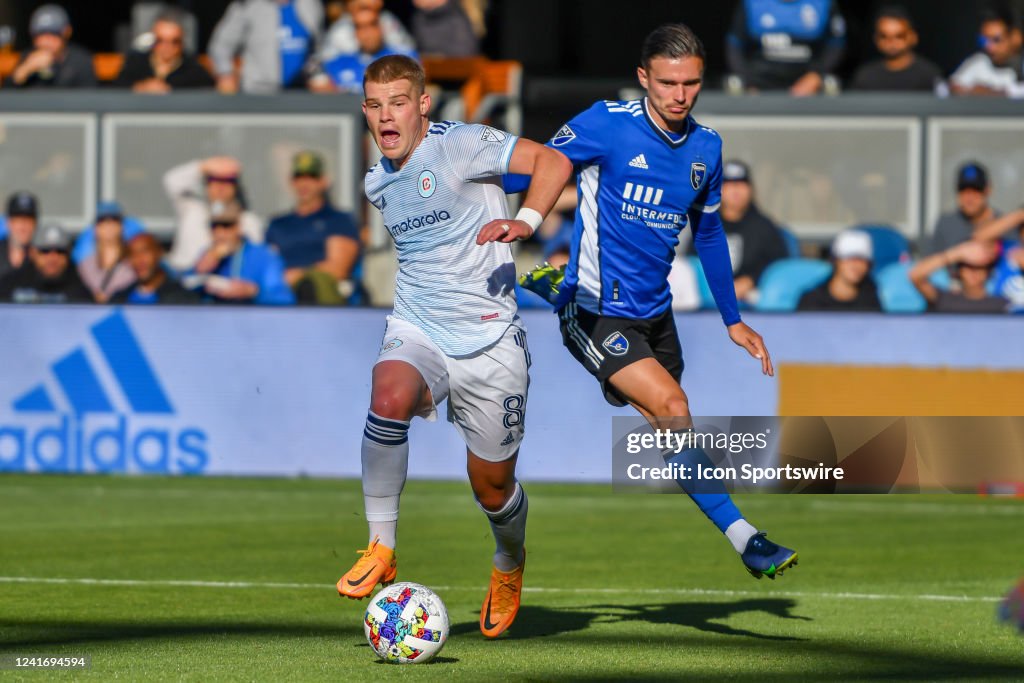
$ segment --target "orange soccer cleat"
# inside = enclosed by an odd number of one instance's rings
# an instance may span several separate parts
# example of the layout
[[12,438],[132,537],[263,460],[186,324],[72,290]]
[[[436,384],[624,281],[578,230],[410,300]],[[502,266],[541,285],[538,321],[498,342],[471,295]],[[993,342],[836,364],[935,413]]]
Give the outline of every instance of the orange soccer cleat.
[[337,588],[339,595],[353,599],[361,599],[370,595],[378,584],[387,586],[394,582],[397,572],[397,561],[394,550],[380,544],[378,538],[375,538],[368,548],[357,551],[363,555],[353,566],[337,583]]
[[503,572],[494,567],[492,571],[489,590],[481,610],[480,621],[480,630],[486,638],[496,638],[511,626],[516,617],[520,607],[525,561],[525,548],[523,563],[511,572]]

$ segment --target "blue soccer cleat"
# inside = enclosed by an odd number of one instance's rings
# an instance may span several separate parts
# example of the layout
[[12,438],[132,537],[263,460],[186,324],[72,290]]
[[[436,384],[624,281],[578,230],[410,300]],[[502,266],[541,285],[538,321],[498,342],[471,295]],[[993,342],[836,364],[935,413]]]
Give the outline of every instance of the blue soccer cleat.
[[787,569],[797,564],[798,556],[795,551],[778,545],[767,539],[766,532],[759,532],[750,538],[744,551],[741,556],[743,563],[752,576],[759,579],[763,576],[773,579]]
[[543,265],[537,266],[529,272],[522,275],[519,279],[520,286],[540,296],[553,305],[557,298],[560,286],[565,276],[565,266],[557,268],[545,262]]

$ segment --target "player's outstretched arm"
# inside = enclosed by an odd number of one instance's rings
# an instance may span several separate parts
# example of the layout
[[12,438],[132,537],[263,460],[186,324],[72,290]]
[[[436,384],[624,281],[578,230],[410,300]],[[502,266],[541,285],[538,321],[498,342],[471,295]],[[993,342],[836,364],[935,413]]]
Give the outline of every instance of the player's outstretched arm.
[[774,376],[774,368],[768,351],[760,334],[741,321],[728,327],[729,335],[733,342],[747,350],[751,356],[761,361],[763,375]]
[[508,173],[529,175],[531,179],[522,207],[514,220],[507,219],[491,221],[483,227],[477,238],[477,244],[499,241],[505,243],[529,238],[551,210],[572,173],[572,164],[563,154],[533,141],[521,138],[517,142],[510,159]]

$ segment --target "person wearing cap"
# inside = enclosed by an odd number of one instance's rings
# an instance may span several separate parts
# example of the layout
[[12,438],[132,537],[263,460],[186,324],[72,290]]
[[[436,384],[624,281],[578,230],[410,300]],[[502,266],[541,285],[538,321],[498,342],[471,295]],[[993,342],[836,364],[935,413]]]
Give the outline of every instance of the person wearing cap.
[[162,264],[164,253],[163,247],[153,235],[146,233],[141,233],[130,239],[127,245],[128,261],[135,276],[135,282],[112,295],[110,299],[110,304],[161,304],[182,305],[199,303],[201,299],[197,293],[184,288]]
[[[165,191],[175,209],[177,224],[167,262],[180,273],[193,267],[198,259],[211,244],[210,207],[212,203],[237,200],[245,206],[241,184],[241,163],[233,157],[220,156],[191,161],[175,167],[166,172],[163,179]],[[262,243],[264,238],[263,223],[257,215],[248,210],[243,210],[240,222],[243,235],[252,243]]]
[[873,258],[873,247],[870,235],[861,230],[847,230],[840,233],[834,241],[831,249],[833,272],[827,280],[817,287],[803,294],[798,302],[798,311],[877,312],[882,310],[876,286],[870,274]]
[[757,283],[765,269],[772,263],[787,256],[787,248],[782,234],[774,223],[761,212],[755,201],[750,169],[743,161],[731,160],[723,164],[721,217],[732,257],[734,273],[734,282],[737,298],[752,303],[757,299]]
[[916,91],[933,92],[943,79],[942,71],[936,64],[916,53],[919,37],[909,13],[905,7],[898,5],[887,5],[878,12],[875,20],[874,41],[881,58],[862,65],[857,69],[850,85],[849,90],[872,91]]
[[173,90],[213,88],[215,84],[214,79],[195,57],[184,51],[184,32],[181,15],[176,10],[168,10],[157,17],[151,28],[152,46],[147,52],[133,52],[128,55],[114,85],[121,88],[131,88],[134,92],[150,94],[166,94]]
[[91,53],[83,47],[69,42],[73,32],[67,12],[59,5],[47,4],[38,8],[31,16],[29,30],[32,37],[33,49],[25,53],[12,74],[9,83],[14,87],[93,88],[97,86]]
[[[928,311],[944,313],[1006,313],[1009,301],[1001,296],[989,294],[987,284],[999,258],[999,248],[996,243],[970,240],[939,253],[926,257],[914,265],[909,273],[910,280],[928,303]],[[930,280],[931,275],[942,268],[952,268],[954,286],[948,291],[936,287]]]
[[38,216],[38,202],[35,196],[28,192],[20,191],[10,195],[7,204],[6,220],[8,232],[6,237],[0,240],[0,278],[20,268],[26,260],[36,227]]
[[71,238],[59,225],[45,225],[36,231],[29,254],[29,259],[17,270],[0,279],[0,301],[16,303],[85,303],[94,301],[91,293],[81,280],[70,259]]
[[238,200],[232,199],[225,202],[215,202],[211,207],[211,220],[212,244],[202,255],[193,269],[184,279],[185,286],[202,292],[206,299],[222,303],[295,304],[293,292],[286,282],[283,261],[275,251],[262,244],[253,244],[246,239],[241,229],[242,208]]
[[972,238],[976,230],[986,225],[1000,215],[989,203],[991,191],[988,173],[985,167],[975,161],[968,161],[959,168],[957,173],[956,194],[957,210],[941,215],[936,224],[926,249],[923,250],[925,255],[940,253]]
[[362,289],[353,276],[358,270],[361,254],[361,243],[359,228],[351,215],[336,209],[330,204],[327,194],[330,182],[326,174],[323,157],[313,151],[301,151],[293,158],[291,186],[296,202],[293,212],[273,217],[267,229],[266,242],[280,254],[286,268],[285,279],[294,290],[300,303],[315,303],[333,305],[343,305],[351,302],[352,295]]
[[118,202],[108,201],[99,203],[94,229],[95,247],[94,253],[77,264],[80,277],[93,294],[95,300],[99,303],[106,303],[114,293],[127,287],[135,282],[135,274],[127,260],[127,252],[123,227],[123,210]]
[[1007,7],[990,7],[984,11],[979,28],[979,39],[982,49],[967,58],[950,77],[950,90],[956,95],[998,96],[1018,98],[1024,97],[1024,57],[1022,51],[1024,40],[1017,18],[1012,10]]

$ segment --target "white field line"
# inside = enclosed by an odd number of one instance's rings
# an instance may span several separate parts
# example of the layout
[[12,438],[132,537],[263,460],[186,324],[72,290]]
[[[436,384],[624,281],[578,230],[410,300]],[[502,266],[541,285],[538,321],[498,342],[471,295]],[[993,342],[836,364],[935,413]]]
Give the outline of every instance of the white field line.
[[[893,514],[905,513],[910,514],[957,513],[980,516],[1024,516],[1024,501],[994,499],[987,501],[952,503],[907,500],[886,501],[882,495],[880,501],[850,500],[840,495],[826,500],[818,499],[810,501],[810,507],[818,511],[839,513],[854,512]],[[279,499],[285,497],[302,499],[325,498],[332,500],[344,500],[361,497],[360,491],[265,489],[250,490],[206,488],[186,489],[135,488],[95,486],[61,490],[61,495],[82,495],[95,497],[196,499],[226,497],[250,500],[265,498]],[[546,498],[543,505],[551,507],[562,505],[575,506],[583,502],[593,502],[608,507],[642,508],[647,501],[662,502],[662,496],[622,495],[610,495],[605,496],[585,495],[570,495]],[[0,480],[0,493],[5,494],[37,496],[46,494],[50,489],[25,485],[4,485]],[[743,508],[780,508],[779,501],[774,494],[755,497],[746,496],[742,500]],[[417,491],[415,495],[451,498],[452,492]]]
[[[885,594],[848,592],[760,591],[689,588],[594,588],[572,587],[543,587],[525,586],[524,591],[528,593],[579,595],[659,595],[737,597],[775,597],[843,600],[902,601],[911,600],[968,603],[992,603],[1000,601],[998,597],[930,594]],[[186,580],[150,580],[0,576],[0,584],[29,584],[72,585],[118,587],[187,587],[225,589],[302,589],[330,592],[334,590],[334,585],[313,583],[216,581]],[[436,591],[467,592],[485,592],[484,586],[431,586]]]

